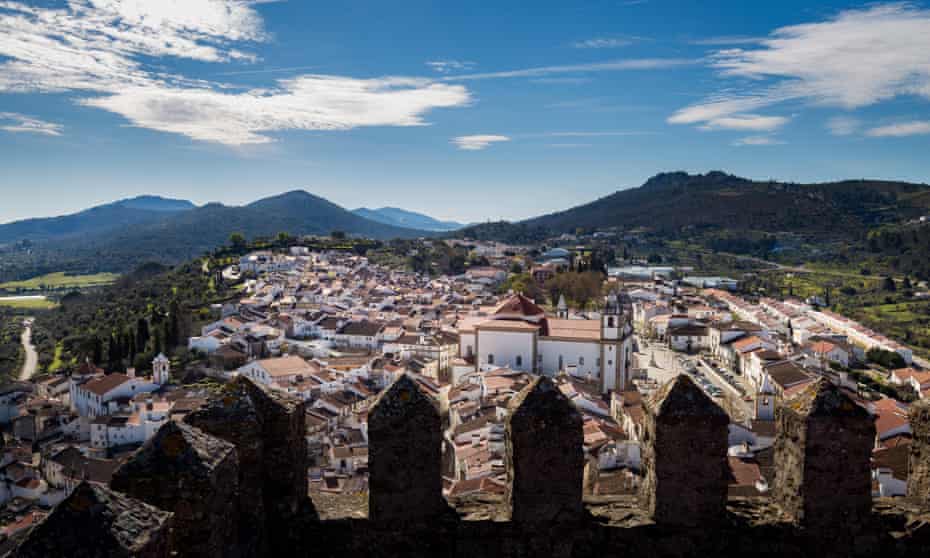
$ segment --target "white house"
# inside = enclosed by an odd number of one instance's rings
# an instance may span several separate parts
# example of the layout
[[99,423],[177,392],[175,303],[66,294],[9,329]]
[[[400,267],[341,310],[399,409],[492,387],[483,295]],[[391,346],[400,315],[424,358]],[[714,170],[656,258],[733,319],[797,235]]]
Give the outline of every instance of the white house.
[[82,383],[72,379],[70,390],[71,409],[81,416],[92,418],[111,414],[118,409],[120,401],[130,401],[136,394],[153,392],[161,387],[157,384],[153,383],[144,378],[131,377],[121,373],[115,373],[94,378]]

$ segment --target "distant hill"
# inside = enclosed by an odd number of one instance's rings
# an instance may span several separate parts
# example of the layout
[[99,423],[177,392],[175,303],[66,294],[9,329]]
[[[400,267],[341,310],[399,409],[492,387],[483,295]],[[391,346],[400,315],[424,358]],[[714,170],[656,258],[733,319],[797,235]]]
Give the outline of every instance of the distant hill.
[[196,207],[191,201],[162,198],[157,196],[141,196],[94,207],[77,213],[58,217],[29,219],[0,225],[0,243],[28,240],[47,241],[77,235],[94,235],[122,227],[143,224],[164,219],[168,215],[190,210]]
[[701,174],[674,172],[656,175],[640,187],[618,191],[600,199],[566,210],[511,224],[497,223],[466,228],[456,234],[477,237],[537,237],[551,234],[614,227],[625,229],[642,228],[662,234],[699,234],[709,231],[779,233],[794,233],[821,239],[844,238],[852,240],[860,238],[871,228],[884,224],[905,221],[927,213],[930,206],[930,187],[924,184],[870,180],[854,180],[813,184],[799,184],[770,181],[754,181],[720,172]]
[[394,207],[383,207],[378,209],[360,208],[351,211],[356,215],[385,224],[416,229],[434,231],[451,231],[463,228],[464,224],[452,221],[440,221],[427,215]]
[[[335,231],[378,239],[411,238],[434,234],[429,231],[398,227],[366,219],[324,199],[304,191],[293,191],[260,200],[244,206],[230,206],[214,203],[181,211],[170,211],[168,201],[155,198],[136,199],[132,204],[148,207],[141,209],[119,202],[61,218],[66,223],[77,222],[69,227],[38,227],[1,230],[0,243],[30,240],[28,249],[7,247],[11,255],[5,260],[0,260],[0,279],[17,279],[55,271],[84,272],[110,271],[125,272],[145,262],[173,264],[197,257],[227,242],[232,233],[238,232],[249,238],[273,236],[280,232],[325,235]],[[94,216],[106,216],[107,226],[91,227]],[[13,223],[5,227],[22,226]]]

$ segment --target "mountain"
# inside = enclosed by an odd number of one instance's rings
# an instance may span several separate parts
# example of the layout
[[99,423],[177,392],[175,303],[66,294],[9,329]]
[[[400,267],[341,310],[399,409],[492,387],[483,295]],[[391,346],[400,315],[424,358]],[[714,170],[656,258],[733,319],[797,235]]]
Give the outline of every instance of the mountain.
[[163,198],[156,196],[140,196],[90,208],[78,213],[57,217],[29,219],[0,225],[0,243],[13,242],[23,240],[54,240],[76,235],[94,235],[122,227],[142,224],[160,220],[169,215],[194,209],[195,205],[189,201]]
[[383,207],[378,209],[358,208],[352,211],[356,215],[385,224],[402,227],[424,230],[445,232],[460,229],[467,225],[452,221],[440,221],[427,215],[394,207]]
[[[172,210],[180,206],[177,201],[149,197],[117,202],[58,219],[55,228],[44,222],[41,226],[23,227],[22,222],[0,227],[0,238],[6,239],[8,257],[0,260],[0,279],[22,278],[55,271],[66,271],[74,273],[103,271],[126,272],[145,262],[173,264],[199,256],[226,243],[232,233],[240,233],[249,238],[274,236],[279,233],[327,235],[334,231],[377,239],[412,238],[434,234],[429,231],[398,227],[366,219],[324,199],[304,191],[293,191],[240,206],[231,206],[215,203],[184,210]],[[94,218],[106,217],[106,224],[94,224]],[[31,240],[27,247],[12,244],[22,240]]]
[[715,171],[704,174],[677,172],[656,175],[640,187],[621,190],[602,198],[564,211],[541,216],[514,224],[498,223],[466,228],[458,234],[467,236],[534,237],[586,229],[617,227],[623,229],[641,228],[665,235],[689,235],[694,237],[710,232],[740,235],[750,233],[790,233],[821,240],[861,238],[869,230],[880,225],[901,222],[926,214],[930,208],[930,187],[924,184],[871,180],[853,180],[812,184],[801,184],[770,181],[755,181]]

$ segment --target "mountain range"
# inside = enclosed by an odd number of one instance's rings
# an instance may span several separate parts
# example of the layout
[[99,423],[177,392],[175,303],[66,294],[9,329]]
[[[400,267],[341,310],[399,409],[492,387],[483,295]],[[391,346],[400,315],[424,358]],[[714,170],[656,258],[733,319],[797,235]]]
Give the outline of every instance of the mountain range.
[[[305,191],[292,191],[238,207],[214,203],[198,206],[188,201],[149,196],[122,200],[61,217],[24,220],[0,226],[0,280],[17,279],[55,271],[83,272],[109,271],[124,272],[147,261],[172,264],[198,256],[225,243],[234,231],[249,237],[272,236],[280,232],[323,235],[336,231],[378,239],[407,238],[442,235],[530,243],[560,233],[609,228],[643,230],[667,237],[685,238],[727,251],[734,247],[756,251],[755,238],[786,233],[821,246],[829,242],[862,243],[870,232],[884,226],[905,223],[930,213],[930,188],[925,184],[870,180],[852,180],[813,184],[752,180],[716,171],[703,174],[676,172],[658,174],[639,187],[620,190],[602,198],[562,211],[515,223],[501,222],[461,227],[459,223],[439,221],[428,216],[396,208],[348,210]],[[763,249],[770,249],[772,239],[764,238]]]
[[0,279],[21,278],[56,271],[82,272],[97,271],[125,272],[142,263],[151,261],[172,264],[198,256],[225,243],[233,232],[243,233],[248,239],[280,233],[325,235],[335,231],[378,239],[409,238],[433,235],[431,231],[400,227],[364,218],[333,203],[304,191],[292,191],[241,206],[231,206],[215,203],[197,206],[188,201],[146,196],[114,202],[66,216],[18,221],[0,226],[0,251],[9,255],[0,262]]
[[846,239],[852,241],[878,226],[903,222],[930,213],[930,188],[925,184],[872,180],[850,180],[826,183],[802,184],[772,181],[755,181],[715,171],[704,174],[690,174],[682,172],[662,173],[651,178],[640,187],[621,190],[597,200],[565,210],[514,223],[502,222],[477,225],[460,230],[456,235],[474,238],[525,241],[553,234],[615,227],[626,230],[639,228],[665,235],[700,235],[710,231],[733,233],[797,234],[820,240]]
[[351,212],[367,219],[390,225],[423,230],[444,232],[453,231],[464,227],[467,225],[453,221],[441,221],[424,214],[393,207],[383,207],[378,209],[358,208]]

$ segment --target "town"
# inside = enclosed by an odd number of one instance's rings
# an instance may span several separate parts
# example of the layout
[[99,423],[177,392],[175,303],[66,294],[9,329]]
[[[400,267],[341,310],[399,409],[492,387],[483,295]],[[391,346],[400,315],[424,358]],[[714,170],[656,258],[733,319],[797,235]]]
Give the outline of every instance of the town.
[[435,275],[376,263],[351,251],[314,251],[298,242],[286,249],[251,251],[220,272],[222,279],[240,285],[240,296],[210,309],[212,314],[186,342],[191,358],[181,364],[160,353],[145,369],[107,370],[88,359],[69,372],[9,383],[0,388],[0,421],[3,425],[0,495],[3,541],[11,545],[84,482],[106,485],[124,462],[168,423],[181,421],[237,376],[306,401],[307,490],[311,497],[368,493],[368,416],[377,397],[398,378],[410,377],[435,401],[442,415],[442,483],[446,497],[503,496],[506,485],[505,424],[514,398],[538,376],[548,376],[583,417],[584,494],[606,498],[637,493],[643,481],[644,402],[680,374],[690,377],[728,416],[729,493],[733,496],[764,498],[773,487],[777,405],[825,378],[875,417],[876,435],[872,452],[872,492],[875,497],[905,496],[911,435],[907,409],[913,401],[930,397],[930,371],[908,348],[810,300],[741,296],[735,278],[686,276],[689,270],[638,263],[608,269],[596,296],[582,306],[565,293],[545,302],[506,286],[515,274],[529,274],[542,288],[573,268],[584,252],[567,241],[529,256],[530,247],[471,240],[468,248],[481,254],[483,263],[457,275]]

